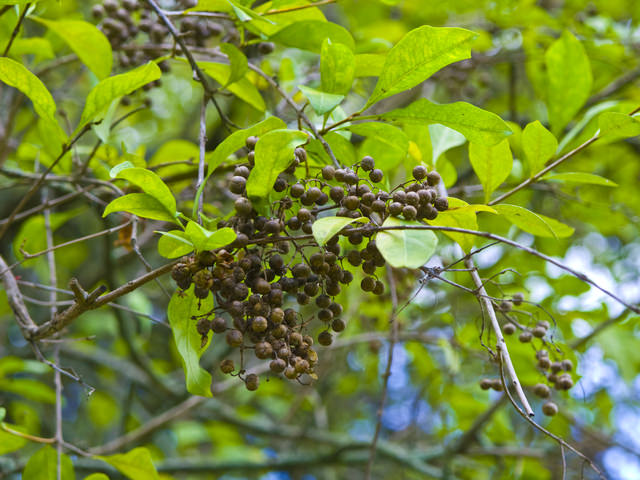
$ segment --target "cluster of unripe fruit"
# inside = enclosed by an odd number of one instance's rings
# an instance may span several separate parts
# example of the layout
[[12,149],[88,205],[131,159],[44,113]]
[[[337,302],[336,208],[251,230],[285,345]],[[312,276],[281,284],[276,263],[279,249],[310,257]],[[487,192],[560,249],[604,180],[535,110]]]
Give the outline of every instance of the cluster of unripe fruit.
[[[547,350],[540,348],[535,354],[537,368],[544,373],[548,382],[553,385],[556,390],[567,391],[573,387],[574,383],[570,373],[573,369],[573,362],[568,359],[552,361]],[[523,328],[517,339],[522,343],[531,343],[534,338],[543,339],[547,336],[550,325],[548,321],[539,321],[534,328]],[[499,311],[505,314],[511,312],[514,305],[519,307],[524,301],[524,295],[516,292],[510,300],[503,300],[498,306]],[[493,389],[501,392],[503,388],[500,379],[491,379],[485,378],[480,381],[480,387],[484,390]],[[551,389],[546,383],[538,383],[532,389],[534,394],[540,398],[547,399],[551,396]],[[557,414],[558,408],[554,402],[547,400],[542,406],[543,413],[548,416],[553,416]],[[502,326],[502,330],[505,335],[513,335],[517,329],[515,323],[507,322]]]
[[[234,195],[235,214],[217,224],[218,228],[230,227],[237,233],[233,243],[215,252],[205,251],[184,259],[173,268],[172,275],[180,289],[194,288],[194,295],[202,300],[212,294],[217,307],[195,319],[195,327],[205,343],[210,331],[225,336],[228,345],[242,351],[251,350],[259,360],[269,360],[270,373],[301,381],[303,376],[314,378],[318,355],[313,346],[315,342],[325,347],[333,342],[333,333],[344,331],[343,307],[336,300],[343,287],[353,281],[352,267],[361,267],[364,274],[360,284],[363,291],[379,295],[384,294],[384,284],[376,277],[376,270],[386,264],[373,238],[377,226],[389,215],[398,214],[408,219],[425,218],[420,211],[433,218],[447,206],[434,187],[440,179],[438,174],[420,166],[413,170],[414,180],[389,194],[376,186],[384,177],[383,171],[375,168],[375,160],[367,156],[350,168],[323,167],[315,177],[296,178],[296,169],[308,171],[307,151],[302,147],[296,148],[290,165],[275,180],[269,208],[256,204],[247,196],[246,183],[255,165],[255,147],[259,138],[250,136],[246,141],[247,162],[236,166],[228,180],[228,191]],[[332,215],[368,218],[372,221],[362,226],[345,228],[320,248],[310,237],[313,224],[319,215]],[[256,375],[245,375],[245,355],[241,354],[239,369],[229,357],[219,365],[223,373],[240,376],[249,390],[255,390],[260,382]],[[314,319],[323,327],[315,338],[309,334],[315,329]],[[400,212],[395,209],[395,204],[401,204]]]

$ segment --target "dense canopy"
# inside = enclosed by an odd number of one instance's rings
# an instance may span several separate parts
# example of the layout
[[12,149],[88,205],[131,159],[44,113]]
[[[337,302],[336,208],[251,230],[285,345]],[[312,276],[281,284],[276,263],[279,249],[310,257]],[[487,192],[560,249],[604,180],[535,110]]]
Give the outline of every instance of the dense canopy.
[[640,329],[640,227],[640,89],[640,3],[632,0],[485,1],[351,0],[104,0],[98,1],[0,0],[0,403],[0,480],[202,479],[325,480],[338,479],[640,479]]

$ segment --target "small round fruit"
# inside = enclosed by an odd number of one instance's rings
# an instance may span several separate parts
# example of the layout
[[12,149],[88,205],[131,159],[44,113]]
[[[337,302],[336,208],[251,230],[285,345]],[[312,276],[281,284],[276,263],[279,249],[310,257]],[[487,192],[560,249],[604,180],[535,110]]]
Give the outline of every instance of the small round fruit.
[[427,179],[428,185],[433,186],[440,184],[441,178],[437,171],[432,171],[427,174]]
[[549,397],[551,392],[549,387],[546,384],[538,383],[533,388],[534,393],[539,397],[543,398],[547,398]]
[[320,345],[327,346],[331,345],[333,341],[333,337],[330,332],[325,330],[321,332],[318,336],[318,342]]
[[544,328],[540,326],[536,326],[532,331],[533,336],[537,337],[538,338],[543,338],[546,334],[547,330]]
[[254,391],[258,389],[259,383],[259,377],[255,374],[249,374],[245,379],[246,388],[250,391]]
[[503,300],[500,304],[499,309],[504,312],[509,312],[512,310],[513,306],[512,302],[511,302],[507,300]]
[[224,359],[220,364],[220,369],[224,374],[228,374],[234,371],[235,369],[234,363],[233,360],[229,359]]
[[557,406],[554,402],[548,401],[542,406],[542,412],[547,416],[555,416],[558,412],[558,408]]
[[513,323],[508,323],[503,326],[503,333],[506,335],[511,335],[515,333],[516,329],[515,325],[511,324]]
[[273,360],[269,363],[270,369],[273,373],[282,373],[285,369],[287,366],[286,362],[282,359],[281,358],[278,358]]
[[368,155],[363,157],[360,164],[363,170],[368,171],[372,171],[375,167],[375,163],[374,159],[370,156],[369,157]]
[[572,371],[573,369],[573,362],[569,359],[565,359],[561,362],[562,368],[563,370],[568,371]]
[[512,300],[514,304],[514,305],[518,306],[522,304],[524,300],[524,294],[520,292],[516,292],[512,297]]
[[229,331],[226,336],[226,340],[230,347],[240,347],[243,343],[243,335],[241,331],[235,329]]
[[522,343],[527,343],[531,342],[533,336],[531,332],[527,331],[523,331],[519,336],[519,341]]
[[369,174],[369,176],[370,180],[374,183],[378,183],[382,181],[384,175],[382,170],[378,169],[373,169]]
[[492,379],[487,378],[483,378],[480,382],[480,388],[483,390],[488,390],[492,388],[493,381],[492,380]]
[[419,166],[414,167],[412,173],[413,177],[417,180],[421,180],[427,177],[428,172],[426,167],[422,165],[417,165]]

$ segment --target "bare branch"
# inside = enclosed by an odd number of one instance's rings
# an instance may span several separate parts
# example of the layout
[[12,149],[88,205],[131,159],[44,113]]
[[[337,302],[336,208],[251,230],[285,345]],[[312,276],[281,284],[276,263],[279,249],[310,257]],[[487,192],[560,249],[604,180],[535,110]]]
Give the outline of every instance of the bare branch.
[[477,294],[479,301],[483,304],[484,308],[488,315],[496,337],[498,353],[501,360],[505,365],[511,381],[511,384],[514,388],[528,416],[533,417],[534,413],[529,403],[523,390],[512,363],[508,350],[506,342],[502,334],[495,312],[492,302],[487,297],[486,291],[472,259],[469,258],[464,261],[467,268],[471,269],[470,274],[477,289]]
[[398,340],[398,324],[397,315],[398,303],[397,290],[392,268],[387,265],[387,274],[389,285],[391,301],[390,327],[388,349],[387,364],[385,372],[383,375],[383,386],[379,406],[377,412],[377,418],[375,430],[371,444],[369,455],[365,470],[365,480],[371,479],[371,473],[377,450],[377,444],[382,425],[382,417],[387,396],[388,390],[389,379],[391,375],[394,348]]

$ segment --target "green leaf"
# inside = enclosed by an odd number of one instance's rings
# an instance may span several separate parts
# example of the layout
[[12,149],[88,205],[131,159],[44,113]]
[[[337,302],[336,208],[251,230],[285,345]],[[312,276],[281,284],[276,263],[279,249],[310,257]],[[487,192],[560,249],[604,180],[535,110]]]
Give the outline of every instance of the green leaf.
[[6,416],[6,408],[2,407],[0,407],[0,422],[3,422]]
[[159,480],[159,476],[153,463],[151,457],[149,450],[143,447],[138,447],[125,454],[119,454],[108,456],[97,456],[95,457],[111,465],[131,480]]
[[569,31],[564,31],[561,37],[550,46],[545,54],[545,60],[547,71],[547,107],[552,131],[557,134],[571,121],[589,97],[592,85],[592,76],[589,59],[580,41],[573,36]]
[[248,61],[246,57],[235,45],[228,43],[224,43],[220,45],[220,50],[229,58],[230,66],[230,74],[226,82],[222,87],[225,88],[229,85],[243,78],[248,71]]
[[[32,455],[25,466],[22,476],[22,480],[57,480],[57,453],[55,449],[47,445]],[[75,479],[75,475],[72,461],[66,454],[61,454],[61,476],[62,480],[70,480]]]
[[362,222],[366,222],[369,220],[365,217],[360,217],[355,219],[343,217],[330,216],[318,219],[312,225],[312,232],[315,239],[319,246],[325,245],[331,238],[337,234],[346,226],[357,221]]
[[538,120],[528,124],[522,132],[522,148],[529,164],[530,176],[534,175],[541,171],[544,167],[546,162],[554,155],[558,147],[558,143],[554,135],[545,128]]
[[355,64],[353,51],[348,47],[339,43],[334,43],[328,38],[323,41],[321,50],[320,69],[322,90],[331,93],[345,95],[350,91],[355,74]]
[[500,186],[509,175],[511,171],[513,160],[508,141],[506,139],[496,145],[489,147],[482,145],[470,143],[469,148],[469,156],[471,164],[483,187],[485,194],[485,201],[488,202],[492,193]]
[[234,230],[227,227],[212,231],[206,229],[194,221],[189,221],[186,227],[185,232],[190,241],[195,247],[197,251],[212,250],[223,247],[233,242],[236,238],[236,234]]
[[405,133],[400,129],[395,126],[379,122],[365,122],[367,123],[356,124],[345,128],[358,135],[366,137],[365,141],[360,145],[359,152],[360,156],[370,155],[375,159],[376,167],[385,170],[392,169],[396,167],[405,160],[409,146],[409,141]]
[[388,53],[384,66],[374,90],[366,104],[366,108],[383,99],[411,88],[417,85],[445,66],[460,60],[470,58],[470,42],[477,36],[473,32],[458,28],[442,28],[427,26],[423,26],[415,29],[406,34]]
[[370,77],[379,76],[384,67],[386,56],[381,54],[358,54],[354,56],[354,77]]
[[103,473],[94,473],[84,478],[84,480],[110,480],[108,476]]
[[201,315],[212,310],[213,306],[213,299],[210,294],[206,299],[200,300],[193,295],[193,285],[187,292],[176,291],[169,302],[168,311],[168,317],[172,330],[177,349],[180,355],[184,370],[187,390],[192,394],[208,397],[212,396],[210,389],[212,379],[210,374],[199,365],[199,360],[210,342],[212,333],[208,333],[207,343],[202,347],[202,338],[196,329],[196,321],[191,318],[196,315]]
[[[410,268],[418,268],[424,265],[435,252],[438,241],[436,236],[432,231],[426,230],[390,230],[388,231],[380,231],[376,236],[376,244],[380,252],[387,262],[394,267],[399,268],[405,267]],[[387,227],[420,226],[420,222],[410,222],[392,217],[388,217],[385,221],[382,226]]]
[[158,250],[159,254],[166,258],[170,258],[171,259],[180,257],[193,251],[195,247],[194,246],[189,239],[186,233],[180,230],[172,230],[168,232],[160,232],[162,231],[155,232],[162,235],[158,242]]
[[51,43],[47,39],[40,37],[33,37],[29,38],[17,38],[12,45],[10,52],[11,56],[19,59],[22,55],[31,54],[35,55],[36,62],[56,58],[51,45]]
[[438,124],[428,126],[432,147],[432,162],[435,164],[443,153],[453,148],[457,147],[466,143],[466,138],[460,133],[446,126]]
[[[14,239],[14,254],[19,260],[23,260],[24,256],[20,250],[30,253],[34,253],[42,251],[47,248],[45,233],[45,220],[43,215],[35,215],[28,219],[21,225],[19,230]],[[78,216],[84,209],[78,208],[72,210],[50,214],[50,226],[52,231],[55,232],[67,222]],[[26,262],[28,265],[36,259],[31,259]]]
[[42,0],[0,0],[0,5],[23,5],[27,3],[36,3]]
[[106,206],[103,216],[104,217],[113,212],[127,212],[136,215],[140,217],[170,222],[175,223],[179,223],[173,215],[169,214],[164,205],[152,196],[145,193],[131,193],[115,199]]
[[285,170],[293,162],[293,153],[295,148],[303,143],[307,140],[307,136],[304,132],[292,130],[280,129],[278,130],[273,130],[261,136],[255,147],[255,165],[248,178],[246,185],[247,195],[254,197],[266,197],[271,190],[279,173]]
[[292,47],[310,51],[320,53],[324,40],[328,39],[335,44],[342,44],[352,50],[354,49],[354,40],[348,30],[337,24],[330,22],[315,20],[306,20],[298,22],[292,23],[279,31],[271,37],[271,40],[287,47]]
[[[18,450],[25,446],[29,442],[24,438],[4,431],[0,429],[0,455],[4,455]],[[6,423],[2,422],[2,424],[13,430],[20,431],[23,433],[24,428],[19,426]]]
[[493,207],[500,215],[504,215],[509,221],[524,231],[536,236],[546,237],[561,238],[570,236],[575,232],[573,228],[554,219],[530,211],[520,206],[505,204],[493,205]]
[[599,137],[603,139],[610,141],[618,140],[635,136],[640,135],[640,119],[623,113],[615,112],[603,112],[598,118],[599,130],[600,128]]
[[219,63],[199,61],[198,65],[205,73],[213,78],[222,85],[226,85],[225,89],[229,91],[242,100],[261,112],[265,111],[266,106],[262,97],[256,86],[245,77],[241,78],[233,83],[229,84],[229,80],[232,74],[231,66]]
[[121,169],[116,173],[115,178],[126,180],[140,188],[143,192],[157,200],[165,209],[168,215],[174,218],[177,214],[177,210],[176,201],[170,189],[157,174],[150,170],[143,168],[134,167],[130,168]]
[[301,85],[297,88],[306,96],[315,112],[319,115],[322,115],[331,111],[340,104],[345,97],[342,95],[328,93],[304,86]]
[[77,131],[89,122],[96,121],[108,108],[114,99],[127,95],[149,83],[160,78],[161,72],[158,66],[152,62],[148,63],[128,72],[110,77],[101,81],[92,89],[87,97],[85,105]]
[[39,402],[53,404],[55,403],[55,393],[53,389],[41,381],[29,378],[16,378],[8,377],[0,379],[0,391],[7,393],[14,393],[27,399]]
[[[497,213],[494,209],[485,205],[470,205],[463,201],[458,199],[449,197],[449,209],[443,212],[440,212],[436,219],[428,222],[430,225],[439,226],[460,228],[470,230],[478,230],[477,215],[477,211],[486,211],[492,213]],[[443,233],[459,244],[463,251],[469,253],[476,242],[478,237],[474,235],[461,233],[444,231]]]
[[80,20],[49,20],[32,16],[29,18],[42,24],[64,40],[65,42],[87,67],[101,80],[109,76],[111,71],[113,58],[111,46],[105,35],[93,24]]
[[424,99],[419,99],[405,108],[393,110],[382,115],[382,119],[404,123],[435,123],[444,125],[461,133],[471,142],[489,146],[494,145],[513,133],[505,122],[497,115],[465,102],[457,102],[449,104],[436,104]]
[[55,117],[56,109],[56,105],[52,96],[40,79],[28,70],[20,63],[5,57],[0,57],[0,81],[8,85],[16,88],[31,100],[35,111],[41,118],[53,126],[60,134],[60,138],[66,138]]
[[617,187],[618,185],[614,182],[598,175],[581,172],[567,172],[563,173],[548,174],[541,178],[544,180],[559,181],[561,182],[572,183],[591,184],[612,187]]
[[230,135],[215,148],[208,162],[208,172],[206,177],[198,189],[194,199],[193,218],[197,217],[197,207],[199,203],[199,199],[208,179],[219,166],[231,155],[243,147],[248,137],[253,136],[260,136],[272,130],[281,129],[286,128],[286,124],[280,119],[276,117],[270,117],[249,128],[237,131]]

